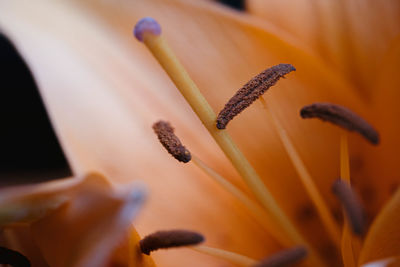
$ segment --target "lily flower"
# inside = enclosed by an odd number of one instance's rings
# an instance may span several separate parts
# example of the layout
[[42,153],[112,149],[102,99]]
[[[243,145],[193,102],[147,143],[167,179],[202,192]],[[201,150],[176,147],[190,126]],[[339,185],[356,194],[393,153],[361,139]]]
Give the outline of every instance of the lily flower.
[[[35,223],[29,225],[33,235],[18,230],[19,236],[27,239],[36,251],[18,248],[39,266],[76,266],[88,262],[88,266],[107,266],[110,257],[126,267],[131,253],[121,239],[121,233],[127,233],[134,211],[127,192],[113,189],[116,184],[127,184],[134,180],[144,180],[150,189],[148,204],[134,224],[140,235],[146,235],[160,229],[173,228],[189,228],[203,233],[210,245],[258,259],[281,250],[285,246],[276,240],[273,233],[254,220],[236,197],[218,186],[194,166],[177,164],[162,151],[152,131],[152,124],[162,118],[172,121],[187,146],[251,199],[257,201],[164,72],[142,44],[131,38],[132,25],[145,15],[157,18],[163,29],[163,34],[214,110],[219,111],[239,87],[264,68],[284,62],[292,64],[297,70],[290,78],[279,81],[279,88],[268,93],[269,107],[282,125],[330,210],[340,218],[341,208],[331,192],[331,185],[339,176],[340,130],[317,121],[303,121],[298,114],[303,106],[316,102],[332,102],[348,107],[364,117],[378,129],[382,140],[379,146],[371,146],[355,135],[349,135],[352,185],[360,195],[371,223],[356,264],[360,265],[375,261],[385,261],[400,254],[400,237],[396,227],[399,220],[400,194],[395,188],[400,179],[397,173],[397,154],[400,144],[397,138],[400,128],[396,123],[399,112],[397,105],[400,81],[397,72],[400,54],[398,37],[399,7],[395,1],[364,1],[360,16],[357,1],[342,2],[339,10],[306,1],[296,2],[268,1],[272,8],[267,13],[262,1],[246,1],[251,14],[239,13],[210,1],[151,0],[146,1],[39,1],[1,1],[0,6],[0,30],[12,41],[32,72],[59,140],[75,177],[68,180],[1,190],[7,205],[31,202],[40,210],[45,199],[45,213],[33,212]],[[342,257],[328,235],[275,128],[273,118],[266,116],[263,106],[256,103],[230,123],[227,130],[296,229],[316,250],[326,264],[340,267]],[[153,253],[154,261],[161,266],[217,266],[223,262],[187,249]],[[76,216],[63,212],[64,203],[85,203],[81,210],[76,206]],[[151,258],[141,255],[134,259],[138,266],[152,266]],[[93,186],[82,177],[93,171],[102,173],[107,179],[98,174]],[[338,14],[347,14],[345,31]],[[139,238],[132,229],[131,241],[137,246]],[[129,216],[123,217],[124,207],[131,207]],[[313,23],[318,17],[325,23]],[[84,242],[76,246],[80,236]],[[92,224],[100,227],[90,231]],[[291,10],[295,3],[299,11]],[[112,207],[98,209],[104,204]]]

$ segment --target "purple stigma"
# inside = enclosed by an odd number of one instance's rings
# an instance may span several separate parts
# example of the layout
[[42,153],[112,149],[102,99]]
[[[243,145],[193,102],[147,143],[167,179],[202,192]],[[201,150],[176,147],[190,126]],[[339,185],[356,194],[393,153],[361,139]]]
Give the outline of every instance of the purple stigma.
[[144,41],[143,36],[145,32],[150,33],[154,35],[160,35],[161,33],[161,28],[159,23],[154,19],[150,17],[145,17],[141,19],[135,24],[134,31],[133,30],[134,35],[138,40],[142,42]]

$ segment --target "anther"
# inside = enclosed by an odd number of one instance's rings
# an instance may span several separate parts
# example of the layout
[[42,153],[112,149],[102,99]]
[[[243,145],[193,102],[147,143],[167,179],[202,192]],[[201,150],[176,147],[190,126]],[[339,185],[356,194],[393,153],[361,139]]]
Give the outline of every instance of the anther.
[[179,161],[186,163],[191,160],[191,155],[189,151],[182,144],[179,139],[174,133],[174,128],[167,122],[163,121],[159,121],[153,124],[153,129],[157,136],[159,140],[164,147],[173,157]]
[[304,107],[300,110],[300,114],[302,118],[318,118],[324,121],[328,121],[350,131],[356,131],[364,137],[373,144],[376,145],[379,143],[379,134],[369,123],[349,109],[339,105],[328,103],[315,103]]
[[332,190],[342,205],[345,212],[346,217],[347,217],[352,230],[354,234],[361,236],[364,234],[366,227],[366,222],[365,213],[362,205],[360,200],[349,184],[343,180],[339,179],[334,182],[332,186]]
[[144,40],[144,35],[146,34],[159,35],[161,34],[161,27],[158,22],[154,19],[150,17],[147,17],[140,19],[136,24],[134,28],[133,34],[139,41],[143,42]]
[[308,252],[306,248],[302,246],[296,246],[298,247],[291,248],[277,253],[263,260],[262,260],[253,266],[254,267],[278,267],[289,266],[297,263],[302,260],[307,256]]
[[150,252],[160,249],[165,249],[175,247],[189,246],[196,245],[205,241],[204,236],[196,232],[184,230],[173,230],[169,231],[159,231],[149,235],[144,238],[140,241],[140,246],[142,253],[147,254],[145,255],[150,255]]
[[15,267],[30,267],[31,265],[29,260],[25,256],[18,252],[4,247],[0,247],[0,264],[8,264]]
[[290,64],[280,64],[265,70],[253,78],[248,82],[240,89],[236,93],[228,102],[223,109],[218,115],[216,125],[218,129],[225,129],[227,125],[232,119],[255,101],[267,91],[271,86],[275,85],[280,78],[291,72],[297,70]]

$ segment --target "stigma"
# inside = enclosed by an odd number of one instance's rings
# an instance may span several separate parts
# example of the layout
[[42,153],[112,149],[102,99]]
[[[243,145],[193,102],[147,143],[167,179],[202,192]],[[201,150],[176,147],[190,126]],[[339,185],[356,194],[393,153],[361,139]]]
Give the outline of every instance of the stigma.
[[159,23],[154,19],[150,17],[145,17],[138,21],[134,28],[133,34],[139,41],[143,42],[146,34],[159,35],[161,34],[161,27]]

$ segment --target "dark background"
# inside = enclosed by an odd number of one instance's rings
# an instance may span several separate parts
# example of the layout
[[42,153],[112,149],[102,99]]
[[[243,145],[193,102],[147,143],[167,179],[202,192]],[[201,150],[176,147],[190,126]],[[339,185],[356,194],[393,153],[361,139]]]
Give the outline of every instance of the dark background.
[[[0,71],[1,75],[0,86],[1,91],[0,102],[0,187],[11,185],[26,183],[35,183],[43,181],[66,177],[72,175],[71,170],[54,132],[32,75],[21,57],[6,37],[0,33]],[[243,10],[244,6],[244,1],[238,0],[221,0],[220,3],[231,6],[232,8]]]

